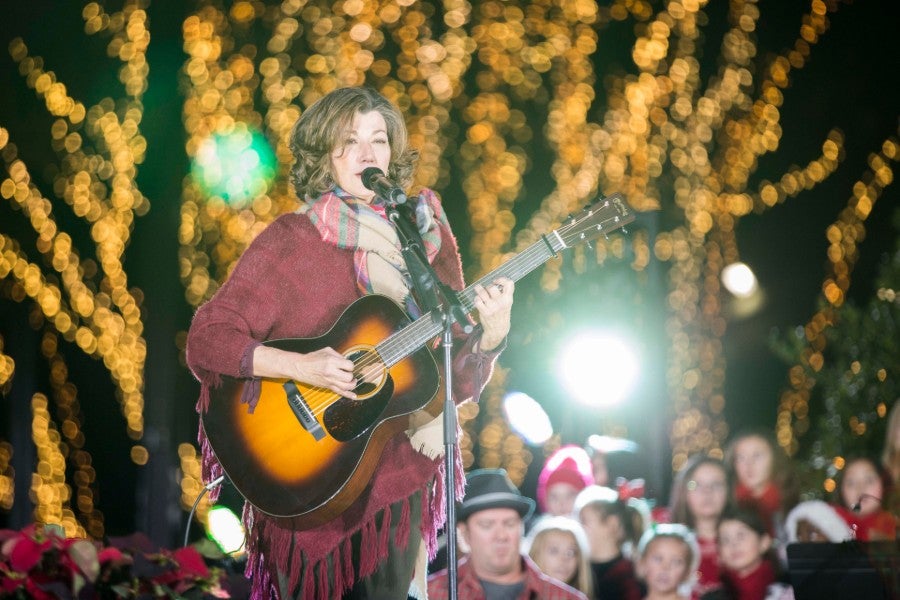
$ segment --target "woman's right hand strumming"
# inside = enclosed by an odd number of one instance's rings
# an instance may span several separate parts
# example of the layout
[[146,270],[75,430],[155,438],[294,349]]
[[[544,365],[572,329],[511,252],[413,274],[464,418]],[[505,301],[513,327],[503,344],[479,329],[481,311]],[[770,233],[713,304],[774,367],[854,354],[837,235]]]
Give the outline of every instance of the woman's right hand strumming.
[[253,359],[253,371],[255,376],[271,378],[288,378],[310,386],[326,388],[346,398],[357,399],[354,390],[358,383],[353,373],[354,363],[333,349],[328,347],[304,354],[286,351],[262,345],[256,348]]

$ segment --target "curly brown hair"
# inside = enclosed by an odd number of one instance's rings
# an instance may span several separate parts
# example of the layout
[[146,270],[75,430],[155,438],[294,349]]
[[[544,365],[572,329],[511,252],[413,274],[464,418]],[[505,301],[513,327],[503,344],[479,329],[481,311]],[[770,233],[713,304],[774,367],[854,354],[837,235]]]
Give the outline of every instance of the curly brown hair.
[[351,125],[356,114],[378,111],[385,120],[391,152],[391,159],[387,176],[404,188],[410,184],[418,154],[416,150],[409,147],[407,130],[403,117],[398,108],[371,87],[349,87],[336,89],[318,100],[301,114],[290,134],[290,149],[295,158],[295,162],[291,169],[291,181],[299,198],[305,200],[315,198],[332,189],[334,182],[331,161],[332,152],[344,144],[344,133]]

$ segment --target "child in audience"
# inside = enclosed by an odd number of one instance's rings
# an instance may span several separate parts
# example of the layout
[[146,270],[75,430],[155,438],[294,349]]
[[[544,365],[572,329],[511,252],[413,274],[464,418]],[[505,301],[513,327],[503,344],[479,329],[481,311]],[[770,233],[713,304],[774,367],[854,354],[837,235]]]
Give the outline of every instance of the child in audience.
[[888,486],[885,476],[873,459],[858,457],[847,461],[841,473],[837,488],[839,504],[835,509],[855,533],[855,538],[862,541],[875,540],[893,540],[896,536],[896,522],[894,516],[883,508]]
[[606,487],[613,487],[618,477],[634,475],[626,472],[626,457],[634,457],[638,451],[638,444],[631,440],[623,438],[604,435],[593,434],[586,439],[585,449],[591,460],[594,484]]
[[718,528],[718,541],[722,570],[723,588],[704,596],[704,600],[708,598],[727,598],[731,600],[758,600],[785,599],[793,597],[791,587],[776,581],[776,573],[777,561],[772,550],[772,538],[760,514],[751,505],[727,509],[720,520]]
[[630,600],[639,600],[642,596],[641,587],[636,577],[632,561],[626,556],[627,550],[638,542],[643,532],[644,522],[641,513],[618,499],[618,494],[611,489],[598,486],[588,486],[577,496],[575,510],[587,535],[590,552],[590,562],[594,584],[594,598]]
[[688,528],[681,524],[661,524],[645,532],[639,543],[637,567],[638,573],[645,583],[647,592],[644,598],[648,600],[676,600],[689,598],[692,576],[699,562],[699,550],[694,536]]
[[543,513],[551,515],[573,517],[575,499],[579,492],[589,485],[593,484],[593,477],[590,457],[583,448],[571,444],[558,449],[546,460],[537,482],[536,497],[539,509]]
[[689,460],[676,476],[670,496],[669,520],[673,523],[682,523],[695,532],[700,554],[699,568],[692,592],[692,597],[698,598],[708,591],[721,585],[719,574],[719,563],[717,537],[717,524],[726,507],[728,496],[727,475],[725,465],[721,460],[705,455],[696,455]]
[[593,593],[593,586],[588,558],[589,550],[587,538],[584,530],[580,524],[571,518],[558,516],[544,516],[537,520],[525,541],[527,552],[536,565],[547,575],[565,583],[589,596]]
[[837,543],[853,539],[853,532],[847,523],[841,517],[833,506],[821,500],[811,500],[800,503],[789,513],[785,523],[785,527],[789,542],[814,542]]
[[732,501],[736,504],[751,505],[759,512],[771,537],[782,533],[783,520],[791,508],[797,503],[798,491],[793,469],[784,453],[766,433],[752,431],[741,434],[732,440],[727,450],[725,463],[729,471]]

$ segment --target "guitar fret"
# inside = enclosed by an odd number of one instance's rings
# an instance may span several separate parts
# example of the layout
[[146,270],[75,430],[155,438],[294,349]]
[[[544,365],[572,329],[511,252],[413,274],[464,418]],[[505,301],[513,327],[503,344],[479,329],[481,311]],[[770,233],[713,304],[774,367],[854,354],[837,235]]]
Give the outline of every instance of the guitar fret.
[[[552,231],[493,271],[457,294],[463,309],[468,315],[474,309],[475,285],[489,286],[497,277],[506,277],[516,281],[528,274],[567,247],[566,238],[571,236],[577,242],[617,229],[634,219],[617,193],[604,201],[602,205],[592,207],[584,211],[581,218]],[[375,348],[387,367],[393,366],[416,351],[429,341],[439,335],[444,327],[434,320],[431,311],[383,341]],[[595,224],[584,228],[582,220],[595,220]],[[609,225],[608,231],[603,230]]]

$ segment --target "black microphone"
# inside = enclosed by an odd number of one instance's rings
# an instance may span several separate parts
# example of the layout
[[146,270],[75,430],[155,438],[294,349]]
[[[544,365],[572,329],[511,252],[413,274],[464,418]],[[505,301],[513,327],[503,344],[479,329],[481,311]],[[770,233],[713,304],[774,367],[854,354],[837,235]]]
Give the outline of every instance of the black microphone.
[[367,167],[361,174],[361,179],[364,187],[374,192],[387,203],[396,205],[403,204],[407,201],[407,197],[402,189],[386,177],[382,171],[376,167]]
[[861,505],[864,498],[870,498],[876,501],[880,504],[882,501],[882,499],[870,494],[864,493],[860,495],[860,496],[857,502],[851,506],[851,511],[858,513],[861,511]]

